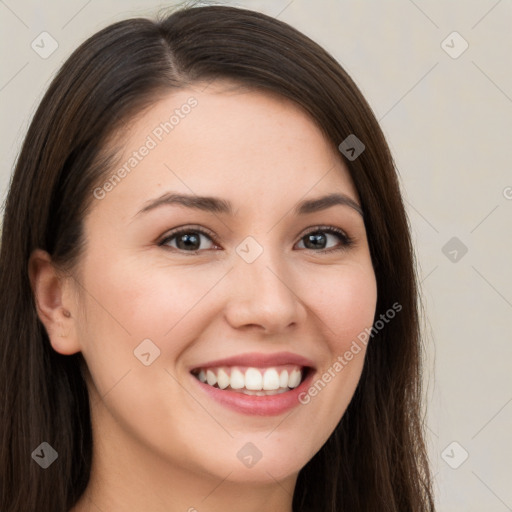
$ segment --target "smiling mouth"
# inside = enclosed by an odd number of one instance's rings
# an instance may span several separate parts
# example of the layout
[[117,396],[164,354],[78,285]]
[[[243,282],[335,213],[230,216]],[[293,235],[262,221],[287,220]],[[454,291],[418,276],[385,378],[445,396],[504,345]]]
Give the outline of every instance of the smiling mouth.
[[263,368],[235,366],[229,366],[202,368],[197,368],[191,371],[193,376],[203,383],[212,387],[227,391],[237,392],[248,395],[263,396],[275,395],[285,393],[299,386],[305,379],[310,369],[307,367],[295,365],[282,365]]

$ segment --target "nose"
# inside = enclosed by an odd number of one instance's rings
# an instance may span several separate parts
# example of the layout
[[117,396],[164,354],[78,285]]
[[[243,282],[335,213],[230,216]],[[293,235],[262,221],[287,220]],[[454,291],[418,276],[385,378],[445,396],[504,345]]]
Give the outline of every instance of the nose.
[[225,307],[225,316],[229,324],[236,329],[250,328],[259,329],[267,334],[283,332],[300,324],[306,316],[306,310],[301,298],[298,293],[296,280],[283,260],[283,256],[273,255],[270,250],[265,250],[254,262],[248,263],[241,258],[236,258],[235,266],[230,273],[229,292],[230,298]]

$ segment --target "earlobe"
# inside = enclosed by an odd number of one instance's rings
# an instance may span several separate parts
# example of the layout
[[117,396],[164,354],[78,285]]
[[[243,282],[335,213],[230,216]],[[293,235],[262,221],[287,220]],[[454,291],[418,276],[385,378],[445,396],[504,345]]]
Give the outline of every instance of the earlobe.
[[64,355],[70,355],[80,351],[80,347],[76,333],[75,320],[67,303],[69,299],[65,281],[60,277],[47,252],[37,248],[32,254],[29,260],[28,269],[29,277],[38,315],[46,330],[51,344],[55,351]]

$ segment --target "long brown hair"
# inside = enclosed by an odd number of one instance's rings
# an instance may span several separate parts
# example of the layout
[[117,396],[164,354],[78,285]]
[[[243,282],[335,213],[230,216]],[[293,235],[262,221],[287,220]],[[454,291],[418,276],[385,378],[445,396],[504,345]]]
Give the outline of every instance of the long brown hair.
[[[419,322],[419,298],[413,248],[393,160],[377,120],[355,84],[335,59],[313,41],[285,23],[254,11],[224,6],[186,7],[155,20],[139,18],[114,23],[90,37],[68,58],[52,82],[33,119],[18,158],[6,202],[0,256],[0,511],[21,512],[36,510],[67,512],[77,501],[87,486],[91,468],[92,438],[87,389],[80,370],[83,360],[80,354],[64,356],[54,352],[37,314],[26,267],[33,249],[46,249],[57,267],[73,271],[85,247],[83,218],[91,206],[94,188],[112,167],[113,155],[105,152],[106,141],[120,126],[164,94],[193,84],[225,78],[255,89],[277,93],[303,107],[336,147],[352,133],[366,145],[362,154],[354,160],[344,157],[361,201],[378,290],[376,319],[398,302],[402,307],[400,314],[374,335],[368,347],[362,376],[349,407],[327,442],[300,472],[293,499],[294,512],[328,511],[405,512],[434,511],[432,489],[421,414],[421,342]],[[58,452],[58,461],[43,471],[31,458],[32,451],[46,441]]]

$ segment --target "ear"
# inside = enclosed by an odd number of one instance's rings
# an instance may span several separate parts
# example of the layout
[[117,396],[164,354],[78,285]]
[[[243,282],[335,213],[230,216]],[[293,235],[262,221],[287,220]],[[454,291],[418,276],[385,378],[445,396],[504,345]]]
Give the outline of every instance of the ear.
[[29,278],[36,305],[37,313],[46,330],[52,346],[55,351],[64,355],[70,355],[80,351],[80,347],[77,336],[76,323],[76,315],[72,313],[75,304],[72,300],[70,280],[62,278],[58,273],[48,253],[40,249],[36,249],[30,256],[28,267]]

